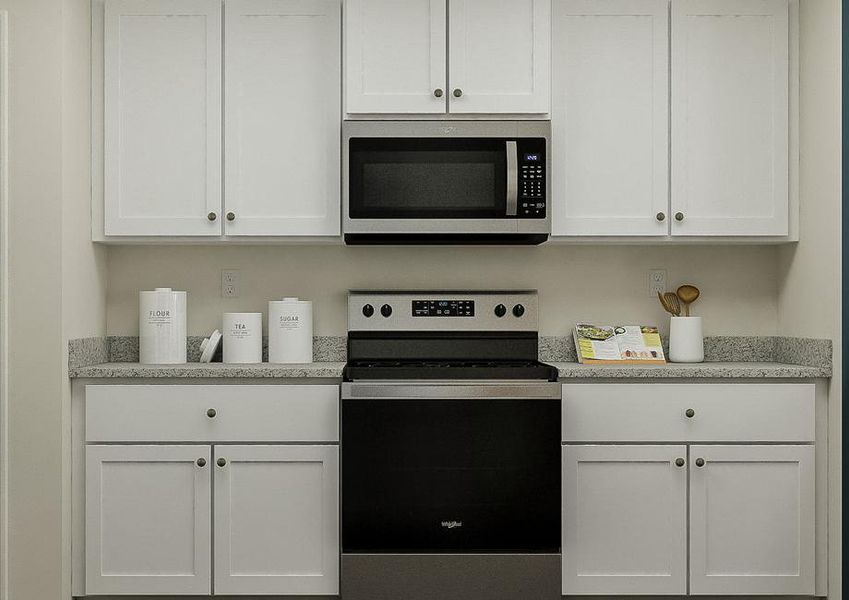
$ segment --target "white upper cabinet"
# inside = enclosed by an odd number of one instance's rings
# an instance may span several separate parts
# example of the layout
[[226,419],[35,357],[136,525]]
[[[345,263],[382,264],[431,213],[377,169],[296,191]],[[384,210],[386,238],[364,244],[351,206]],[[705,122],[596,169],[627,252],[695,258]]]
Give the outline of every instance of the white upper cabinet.
[[104,19],[104,230],[106,235],[127,236],[198,236],[221,235],[221,6],[218,0],[106,0]]
[[340,229],[341,11],[340,2],[333,0],[226,0],[224,7],[224,163],[225,167],[224,230],[225,235],[265,236],[339,235]]
[[686,505],[687,491],[686,446],[659,446],[649,445],[621,446],[580,445],[563,447],[562,591],[564,595],[686,595]]
[[789,47],[788,0],[673,0],[672,5],[672,193],[672,234],[684,236],[705,235],[780,236],[788,234],[788,115]]
[[210,447],[205,445],[143,446],[94,445],[86,447],[85,483],[85,566],[87,595],[141,595],[176,594],[207,595],[211,593],[211,482]]
[[669,106],[668,83],[668,0],[554,0],[553,10],[552,87],[552,152],[553,234],[573,236],[661,236],[668,234],[668,124]]
[[550,0],[390,0],[346,0],[345,32],[346,112],[350,114],[519,114],[547,114],[550,102]]
[[345,4],[345,29],[346,112],[351,113],[431,113],[440,114],[446,112],[446,0],[347,0]]
[[550,102],[550,0],[449,0],[449,113],[548,113]]
[[815,504],[814,447],[809,445],[789,446],[691,446],[690,454],[690,593],[702,595],[813,595],[815,591]]
[[215,594],[339,595],[338,446],[250,445],[248,446],[216,446],[215,488]]

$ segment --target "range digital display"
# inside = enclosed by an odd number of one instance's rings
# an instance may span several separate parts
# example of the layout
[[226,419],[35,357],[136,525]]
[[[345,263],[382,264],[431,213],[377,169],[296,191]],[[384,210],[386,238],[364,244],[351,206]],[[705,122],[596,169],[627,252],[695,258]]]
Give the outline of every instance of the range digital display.
[[417,317],[473,317],[475,313],[475,302],[471,300],[412,300],[412,316]]

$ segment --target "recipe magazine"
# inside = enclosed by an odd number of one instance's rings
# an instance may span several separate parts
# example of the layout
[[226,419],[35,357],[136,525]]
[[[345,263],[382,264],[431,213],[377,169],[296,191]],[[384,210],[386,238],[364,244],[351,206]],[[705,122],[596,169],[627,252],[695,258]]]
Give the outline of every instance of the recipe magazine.
[[665,364],[666,362],[659,333],[657,327],[633,325],[629,326],[621,326],[582,324],[577,324],[573,331],[579,364]]

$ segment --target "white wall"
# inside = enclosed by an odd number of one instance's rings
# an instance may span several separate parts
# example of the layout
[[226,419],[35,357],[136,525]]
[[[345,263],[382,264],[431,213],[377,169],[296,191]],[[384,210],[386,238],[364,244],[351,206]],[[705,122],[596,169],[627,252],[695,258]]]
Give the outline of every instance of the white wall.
[[[670,285],[693,282],[703,290],[703,296],[694,307],[694,313],[704,315],[707,334],[775,334],[777,325],[776,247],[601,247],[559,246],[497,248],[294,246],[193,247],[110,247],[108,265],[107,330],[112,335],[137,334],[138,291],[164,285],[189,291],[189,334],[200,335],[221,327],[221,314],[230,311],[264,311],[268,300],[291,295],[313,300],[317,335],[342,335],[346,332],[345,294],[350,289],[539,289],[541,306],[541,332],[552,335],[568,334],[572,325],[581,320],[669,325],[658,301],[648,294],[648,269],[655,267],[667,268]],[[220,298],[220,271],[226,267],[241,270],[241,296],[237,299]]]
[[829,598],[841,598],[840,567],[841,563],[840,508],[841,464],[842,374],[839,368],[842,352],[840,336],[841,264],[841,7],[840,0],[802,0],[800,14],[800,242],[796,245],[782,248],[779,253],[778,272],[779,281],[778,300],[779,330],[782,334],[833,339],[835,372],[829,389],[830,504],[829,541],[830,557]]
[[67,339],[105,333],[105,249],[96,249],[89,241],[89,45],[88,0],[0,0],[0,10],[9,10],[10,63],[9,148],[9,302],[8,493],[8,599],[59,599],[68,596],[68,537],[62,533],[68,519],[63,514],[63,494],[69,478],[64,450],[67,435],[69,386],[67,375]]

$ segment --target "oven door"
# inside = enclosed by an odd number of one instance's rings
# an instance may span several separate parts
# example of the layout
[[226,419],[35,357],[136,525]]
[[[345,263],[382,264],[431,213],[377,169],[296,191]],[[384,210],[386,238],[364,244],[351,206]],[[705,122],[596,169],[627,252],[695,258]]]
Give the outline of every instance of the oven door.
[[557,383],[470,384],[383,384],[343,383],[342,410],[342,544],[344,553],[428,554],[439,553],[560,553],[560,387]]

